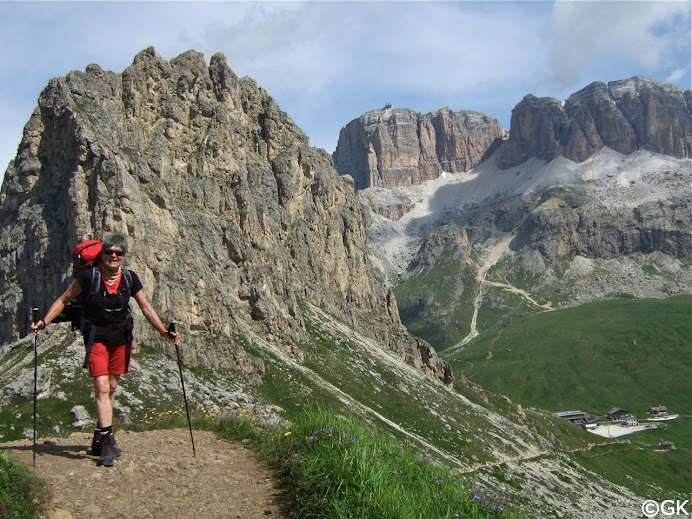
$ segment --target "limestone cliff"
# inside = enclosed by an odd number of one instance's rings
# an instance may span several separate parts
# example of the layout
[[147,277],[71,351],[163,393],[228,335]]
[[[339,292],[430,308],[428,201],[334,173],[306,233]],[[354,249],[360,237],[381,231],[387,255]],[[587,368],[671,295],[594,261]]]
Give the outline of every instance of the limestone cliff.
[[[250,79],[236,77],[222,54],[213,55],[208,66],[201,54],[191,50],[167,62],[150,47],[137,55],[132,65],[120,74],[102,70],[97,64],[50,81],[27,125],[15,160],[8,167],[0,196],[0,340],[7,341],[25,333],[27,311],[33,304],[45,308],[70,283],[69,251],[78,241],[118,230],[132,238],[128,265],[141,276],[146,291],[163,317],[176,317],[186,334],[185,361],[217,368],[237,368],[261,376],[263,368],[241,346],[242,330],[253,330],[300,358],[299,343],[306,337],[299,304],[302,299],[322,308],[429,373],[449,382],[452,376],[428,345],[411,337],[401,325],[393,296],[374,280],[369,270],[362,212],[350,178],[338,176],[326,152],[310,147],[307,137],[267,93]],[[155,332],[138,320],[138,336],[145,340]]]
[[365,113],[345,126],[341,131],[333,157],[338,173],[352,175],[357,190],[373,187],[391,187],[413,185],[438,177],[442,172],[466,172],[495,153],[498,166],[504,170],[517,166],[534,157],[548,161],[560,155],[580,164],[606,146],[620,153],[629,154],[639,150],[651,151],[679,158],[692,158],[692,93],[642,76],[607,83],[595,82],[571,95],[565,103],[553,98],[527,95],[513,108],[508,138],[497,121],[480,113],[467,111],[455,112],[447,108],[424,115],[409,109],[387,107]]
[[501,156],[499,164],[504,168],[516,166],[533,157],[550,159],[560,154],[575,162],[582,162],[606,146],[620,153],[629,154],[641,149],[681,158],[692,158],[692,108],[689,103],[690,91],[684,92],[673,86],[643,77],[635,77],[608,83],[595,82],[571,95],[563,105],[558,100],[527,95],[512,111],[511,127],[508,140],[498,152]]
[[490,148],[501,140],[503,131],[497,121],[480,113],[469,111],[456,112],[446,108],[424,115],[412,110],[388,106],[382,109],[370,111],[349,123],[341,130],[337,147],[333,155],[335,165],[340,174],[353,176],[357,190],[373,187],[391,187],[418,184],[426,180],[436,178],[443,172],[458,172],[467,171],[479,163]]

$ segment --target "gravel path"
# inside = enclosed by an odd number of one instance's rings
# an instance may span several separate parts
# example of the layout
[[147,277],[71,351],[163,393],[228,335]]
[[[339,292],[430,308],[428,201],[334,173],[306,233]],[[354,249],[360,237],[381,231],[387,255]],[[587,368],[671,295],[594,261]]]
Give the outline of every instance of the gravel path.
[[[91,443],[91,434],[75,433],[66,438],[56,438],[37,441],[36,474],[49,484],[53,495],[47,519],[128,518],[208,519],[239,518],[247,519],[260,518],[286,519],[289,515],[282,511],[280,492],[270,470],[258,464],[252,453],[240,443],[221,440],[212,432],[194,431],[197,457],[193,457],[189,429],[138,432],[116,431],[117,442],[123,453],[112,468],[98,466],[95,457],[88,454]],[[15,457],[32,467],[32,441],[18,441],[0,444],[0,449],[10,449]]]

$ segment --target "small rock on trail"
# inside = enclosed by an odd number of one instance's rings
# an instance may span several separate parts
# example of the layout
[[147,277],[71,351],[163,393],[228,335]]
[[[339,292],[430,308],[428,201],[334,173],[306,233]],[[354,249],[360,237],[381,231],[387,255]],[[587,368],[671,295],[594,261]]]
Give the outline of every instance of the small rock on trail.
[[[270,470],[258,463],[252,453],[240,443],[220,439],[210,431],[194,431],[197,457],[193,457],[189,429],[140,432],[116,431],[117,442],[123,453],[112,468],[97,466],[97,458],[88,454],[93,433],[74,433],[68,437],[37,440],[36,473],[53,491],[47,519],[90,519],[94,518],[133,519],[145,518],[244,519],[264,518],[285,519],[289,516],[282,510],[280,492]],[[27,440],[0,444],[0,449],[9,449],[14,456],[32,469],[32,442]]]

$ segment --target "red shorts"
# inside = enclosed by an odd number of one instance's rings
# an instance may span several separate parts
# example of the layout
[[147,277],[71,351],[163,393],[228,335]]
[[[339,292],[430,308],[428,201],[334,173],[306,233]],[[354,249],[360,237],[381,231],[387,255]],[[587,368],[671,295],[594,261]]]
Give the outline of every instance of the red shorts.
[[132,344],[112,345],[105,345],[101,343],[94,342],[89,357],[89,369],[91,378],[99,376],[111,374],[116,375],[121,375],[129,372]]

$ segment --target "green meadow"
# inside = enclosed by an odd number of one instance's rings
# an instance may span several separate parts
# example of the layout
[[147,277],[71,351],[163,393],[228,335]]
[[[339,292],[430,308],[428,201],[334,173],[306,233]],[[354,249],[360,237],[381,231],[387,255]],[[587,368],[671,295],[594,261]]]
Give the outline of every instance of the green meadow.
[[614,407],[626,408],[638,417],[643,417],[650,406],[666,405],[671,413],[690,414],[692,402],[692,297],[678,297],[664,300],[605,300],[573,308],[538,314],[512,324],[501,330],[490,330],[481,335],[468,347],[445,357],[452,365],[455,373],[463,373],[469,378],[526,406],[542,407],[553,411],[579,409],[596,414],[604,414]]
[[[680,414],[679,419],[657,424],[659,428],[619,437],[627,445],[615,446],[608,452],[586,451],[575,455],[580,463],[615,482],[629,487],[643,495],[652,496],[661,490],[688,493],[692,479],[692,297],[684,296],[661,300],[605,300],[577,307],[534,315],[501,329],[488,330],[466,348],[445,356],[455,371],[492,390],[507,396],[515,403],[554,411],[581,410],[601,417],[614,408],[625,408],[641,420],[647,418],[648,407],[663,405],[673,414]],[[673,441],[677,449],[670,452],[657,452],[659,441]]]

